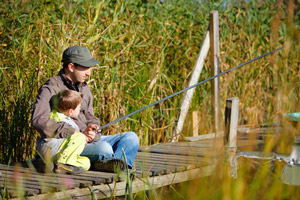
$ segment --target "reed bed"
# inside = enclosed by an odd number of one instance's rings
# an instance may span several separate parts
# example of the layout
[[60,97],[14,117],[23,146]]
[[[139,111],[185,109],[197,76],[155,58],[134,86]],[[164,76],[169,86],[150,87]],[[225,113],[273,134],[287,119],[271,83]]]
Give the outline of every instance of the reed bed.
[[[38,88],[49,78],[57,74],[61,67],[61,55],[64,49],[72,45],[83,45],[89,47],[101,64],[93,69],[93,74],[89,82],[94,95],[95,113],[104,124],[169,95],[186,87],[208,23],[209,12],[214,9],[219,11],[220,21],[220,45],[221,53],[220,62],[221,72],[228,69],[299,38],[299,10],[295,4],[271,1],[241,3],[227,2],[226,6],[217,3],[186,1],[169,1],[162,3],[158,1],[82,1],[78,2],[64,1],[33,1],[35,2],[24,1],[4,2],[1,8],[1,77],[1,136],[7,141],[2,147],[2,151],[8,147],[12,137],[18,139],[27,136],[30,144],[36,136],[28,121]],[[296,111],[299,97],[299,89],[297,84],[299,63],[299,42],[284,50],[259,60],[220,78],[221,101],[222,107],[227,97],[238,96],[241,102],[240,124],[248,124],[258,125],[272,122],[275,115],[284,112]],[[105,129],[106,135],[122,131],[133,130],[140,136],[141,144],[146,145],[169,140],[179,113],[182,94]],[[190,110],[200,112],[200,133],[208,133],[211,129],[210,119],[211,114],[210,101],[210,84],[206,83],[197,88]],[[211,76],[209,63],[207,61],[200,79],[203,80]],[[189,135],[191,127],[188,119],[183,135]]]
[[[279,122],[282,113],[299,111],[299,99],[300,95],[299,80],[300,42],[290,45],[290,42],[299,40],[300,22],[299,1],[268,0],[264,1],[196,1],[170,0],[162,2],[158,1],[86,0],[79,1],[47,0],[40,1],[18,0],[12,1],[4,0],[0,7],[0,78],[1,82],[0,115],[0,162],[5,163],[27,159],[34,155],[35,144],[38,133],[32,129],[29,121],[33,104],[39,88],[47,79],[57,74],[61,67],[61,57],[63,50],[72,45],[80,45],[88,47],[100,62],[99,66],[94,67],[92,76],[88,82],[94,96],[95,113],[103,125],[186,87],[208,26],[209,14],[212,10],[218,10],[220,27],[220,70],[224,71],[281,46],[287,46],[282,50],[220,77],[220,100],[222,109],[227,98],[237,96],[240,100],[240,113],[239,124],[255,127]],[[138,133],[142,146],[169,141],[180,111],[182,94],[172,98],[105,129],[104,134],[111,134],[130,130]],[[247,177],[232,182],[227,176],[221,180],[228,186],[221,185],[214,189],[208,189],[208,185],[219,180],[216,176],[199,182],[200,192],[186,184],[177,187],[182,193],[169,193],[178,199],[197,193],[201,198],[212,199],[239,197],[246,194],[247,199],[252,199],[252,191],[262,191],[260,181],[270,175],[266,174]],[[199,133],[204,134],[212,131],[211,114],[211,84],[207,83],[197,87],[182,135],[188,136],[192,134],[191,111],[199,111]],[[269,197],[287,198],[287,192],[278,195],[278,191],[296,192],[289,187],[280,185],[280,190],[273,189],[278,186],[276,181],[265,184],[271,188]],[[199,80],[211,77],[211,66],[207,60]],[[143,199],[154,198],[160,195],[155,191]],[[247,170],[245,174],[256,174],[252,167]],[[279,144],[277,150],[284,150],[284,144]]]

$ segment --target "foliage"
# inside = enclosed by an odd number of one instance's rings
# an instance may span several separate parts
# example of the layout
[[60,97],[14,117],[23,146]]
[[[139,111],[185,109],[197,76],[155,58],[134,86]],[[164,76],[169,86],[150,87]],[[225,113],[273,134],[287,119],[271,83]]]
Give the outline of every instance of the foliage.
[[[103,125],[186,87],[208,25],[210,11],[218,9],[220,24],[220,66],[223,71],[235,66],[285,44],[287,47],[282,51],[261,59],[240,69],[220,77],[221,109],[227,98],[234,96],[240,97],[240,124],[257,125],[274,121],[278,113],[296,111],[299,99],[299,88],[297,83],[299,71],[299,42],[289,46],[289,42],[299,39],[299,3],[291,1],[229,1],[225,4],[219,1],[166,1],[162,2],[158,1],[88,0],[67,1],[59,0],[51,1],[5,0],[0,6],[0,52],[1,56],[0,65],[1,90],[0,113],[1,162],[24,160],[34,154],[34,145],[38,134],[31,128],[29,120],[33,104],[39,88],[47,79],[57,74],[61,67],[61,57],[63,50],[72,45],[80,45],[88,47],[100,62],[99,66],[93,68],[93,74],[89,82],[94,98],[95,115],[100,119]],[[131,130],[138,134],[142,145],[148,145],[169,140],[179,114],[182,94],[168,100],[105,129],[105,134],[113,134],[117,132]],[[190,110],[200,112],[200,134],[211,131],[210,83],[206,83],[197,88]],[[206,63],[200,78],[202,80],[211,77],[209,62]],[[191,120],[187,119],[183,134],[188,136],[191,131]]]

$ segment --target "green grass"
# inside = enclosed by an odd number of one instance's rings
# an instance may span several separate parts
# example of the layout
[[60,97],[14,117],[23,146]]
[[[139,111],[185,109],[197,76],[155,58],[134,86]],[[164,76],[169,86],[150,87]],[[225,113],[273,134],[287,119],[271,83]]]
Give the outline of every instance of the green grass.
[[[199,3],[195,1],[172,0],[162,3],[158,1],[88,0],[69,1],[57,0],[47,0],[39,1],[19,0],[11,1],[5,0],[0,5],[0,119],[0,162],[5,163],[12,161],[19,161],[30,158],[34,154],[35,144],[38,133],[32,129],[29,121],[33,104],[39,88],[47,79],[57,74],[61,67],[61,57],[63,50],[72,45],[80,45],[88,47],[92,52],[93,56],[100,61],[100,65],[94,68],[89,84],[94,96],[95,115],[100,119],[102,125],[165,97],[186,87],[197,57],[209,20],[209,13],[213,10],[218,10],[220,29],[220,70],[224,71],[283,45],[288,45],[282,50],[220,77],[220,95],[221,108],[224,108],[226,99],[235,96],[240,98],[240,114],[239,123],[254,127],[264,124],[276,123],[281,113],[299,111],[299,102],[300,92],[299,83],[300,66],[299,42],[289,47],[289,42],[299,40],[300,22],[299,1],[227,1],[225,8],[220,1]],[[113,134],[123,131],[133,131],[137,133],[143,146],[169,140],[179,114],[182,94],[168,100],[109,127],[104,130],[104,134]],[[183,135],[192,135],[191,111],[199,111],[200,134],[212,132],[211,113],[211,83],[206,83],[196,88],[190,111],[183,130]],[[212,194],[212,199],[217,199],[225,194],[226,188],[220,187],[214,191],[203,191],[207,197]],[[238,196],[246,192],[252,198],[250,192],[257,190],[256,185],[246,190],[244,186],[232,184]],[[207,58],[200,79],[201,80],[211,77],[211,68]],[[278,148],[282,150],[286,144],[281,144]],[[275,190],[270,197],[278,196]],[[285,192],[280,197],[285,198]]]
[[[168,1],[162,4],[158,1],[73,1],[24,1],[5,2],[1,6],[1,50],[2,59],[0,63],[1,93],[1,137],[7,140],[12,149],[15,144],[8,137],[17,138],[27,137],[31,144],[37,134],[29,126],[30,111],[39,87],[49,78],[57,74],[61,67],[61,56],[64,49],[72,45],[86,45],[100,62],[100,66],[94,68],[89,84],[94,95],[95,114],[103,125],[169,95],[186,87],[208,24],[210,10],[218,10],[220,23],[220,69],[223,71],[292,41],[299,39],[299,9],[292,12],[288,3],[278,3],[274,1],[251,1],[247,3],[228,3],[226,8],[219,3],[206,3],[200,4],[193,1]],[[299,88],[297,83],[299,71],[299,42],[277,53],[265,57],[242,68],[220,77],[221,109],[228,97],[236,96],[240,98],[240,123],[255,125],[272,122],[275,115],[282,112],[296,111],[299,98]],[[121,131],[133,130],[138,134],[143,145],[169,141],[180,110],[182,95],[179,95],[103,130],[107,134],[114,134]],[[211,117],[210,98],[210,84],[206,83],[196,88],[196,92],[190,110],[201,112],[200,133],[211,132],[211,123],[205,119]],[[210,77],[210,64],[206,61],[200,80]],[[191,132],[191,126],[187,119],[183,134],[188,136]],[[8,147],[2,144],[2,152],[6,152]],[[7,161],[8,156],[0,160]],[[17,155],[12,160],[18,159]]]

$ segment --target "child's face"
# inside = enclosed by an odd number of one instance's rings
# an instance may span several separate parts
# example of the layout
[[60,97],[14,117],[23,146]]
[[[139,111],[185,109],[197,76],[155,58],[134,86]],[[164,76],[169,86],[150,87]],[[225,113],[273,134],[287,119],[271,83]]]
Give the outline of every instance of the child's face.
[[74,111],[73,109],[73,111],[70,115],[70,117],[76,118],[79,114],[80,113],[81,105],[80,103],[76,108]]

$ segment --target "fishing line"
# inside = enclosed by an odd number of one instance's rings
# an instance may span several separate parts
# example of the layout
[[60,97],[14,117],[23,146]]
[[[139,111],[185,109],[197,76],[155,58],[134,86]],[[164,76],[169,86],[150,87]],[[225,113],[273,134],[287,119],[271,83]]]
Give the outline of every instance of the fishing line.
[[[171,98],[188,90],[207,82],[213,79],[221,76],[236,69],[240,68],[245,65],[257,60],[263,57],[273,53],[282,49],[287,45],[285,45],[283,46],[278,48],[262,55],[246,62],[234,67],[216,75],[209,78],[193,85],[186,88],[162,99],[153,103],[143,107],[135,111],[117,119],[100,127],[98,131],[98,132],[103,129],[124,119],[131,116],[148,108],[157,104],[161,103],[161,102]],[[299,41],[300,41],[300,40],[289,43],[291,44],[291,45]]]

